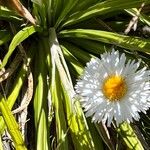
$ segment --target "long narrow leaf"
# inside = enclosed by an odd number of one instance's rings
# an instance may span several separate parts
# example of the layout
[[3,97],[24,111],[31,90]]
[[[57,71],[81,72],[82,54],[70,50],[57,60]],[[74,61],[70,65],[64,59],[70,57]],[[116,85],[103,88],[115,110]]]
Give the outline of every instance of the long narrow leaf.
[[[12,87],[12,91],[10,93],[7,98],[7,103],[9,108],[12,109],[13,106],[16,101],[17,98],[20,92],[22,86],[26,77],[28,70],[26,65],[22,65],[22,66],[14,82]],[[28,53],[28,63],[30,64],[35,52],[35,46],[33,43],[33,45]],[[2,117],[0,117],[0,133],[2,133],[5,127],[4,121]]]
[[129,124],[126,122],[122,123],[117,129],[118,132],[122,137],[127,145],[129,149],[140,150],[144,150],[144,149],[141,143],[135,133],[130,125],[131,124]]
[[80,11],[84,10],[99,2],[103,0],[91,0],[93,1],[89,0],[84,1],[86,0],[80,0],[80,2],[76,5],[74,7],[69,14],[69,15],[73,15],[72,14],[77,12]]
[[62,49],[65,56],[65,58],[68,62],[71,66],[72,64],[73,69],[74,67],[76,72],[75,75],[79,76],[83,71],[83,65],[79,63],[78,59],[74,56],[72,55],[74,54],[70,53],[68,49],[62,45],[61,44],[61,49]]
[[99,42],[101,41],[96,41],[87,39],[79,38],[72,38],[74,39],[69,39],[70,42],[80,47],[86,51],[88,51],[90,53],[94,54],[98,55],[97,54],[99,55],[100,53],[104,53],[105,51],[110,49],[111,47],[111,45],[105,43]]
[[[22,68],[18,74],[18,75],[13,86],[12,91],[8,97],[7,100],[8,107],[11,109],[13,106],[18,96],[24,81],[26,76],[27,70],[26,72],[25,68]],[[5,126],[4,121],[2,117],[0,117],[0,125],[1,123],[0,128],[0,133],[2,133],[4,129]]]
[[132,50],[136,50],[144,52],[149,52],[150,42],[150,40],[146,39],[138,38],[140,37],[135,37],[127,36],[111,32],[97,30],[79,29],[75,29],[73,30],[65,30],[61,32],[60,33],[60,37],[74,37],[86,39],[89,39],[102,42],[111,44],[116,45],[120,47],[121,47]]
[[59,149],[66,150],[70,149],[68,148],[69,144],[68,146],[68,140],[67,136],[68,132],[66,122],[65,113],[63,108],[65,107],[63,107],[62,98],[61,86],[59,75],[57,69],[55,72],[55,76],[51,77],[56,79],[52,79],[55,80],[55,83],[52,83],[53,86],[51,86],[52,99],[55,115],[56,122],[57,144],[58,144],[57,147]]
[[[70,129],[70,133],[72,137],[75,148],[75,149],[80,150],[80,149],[84,150],[88,150],[95,149],[95,146],[92,137],[90,133],[90,131],[87,125],[87,123],[84,116],[83,112],[79,103],[78,100],[74,102],[74,107],[71,106],[71,101],[69,97],[70,97],[65,89],[63,89],[64,93],[64,99],[67,116],[68,124]],[[101,143],[101,138],[99,138],[99,147],[101,147],[101,150],[103,150],[103,145]]]
[[[70,94],[72,98],[75,93],[73,89],[73,87],[71,79],[68,68],[64,59],[64,56],[63,55],[57,39],[55,30],[56,29],[52,28],[50,30],[50,43],[51,55],[53,59],[52,61],[54,61],[58,69],[59,73],[60,75],[61,73],[60,77],[65,87],[68,91]],[[61,62],[62,60],[62,64]]]
[[0,110],[2,114],[3,118],[4,119],[10,135],[11,135],[12,138],[16,148],[16,150],[26,150],[25,144],[22,137],[20,130],[19,132],[19,127],[14,117],[5,100],[0,93]]
[[46,59],[45,52],[44,50],[43,52],[43,43],[41,38],[41,42],[38,45],[38,49],[36,57],[36,67],[35,65],[36,70],[34,70],[35,80],[35,87],[34,104],[34,113],[36,132],[36,149],[39,150],[49,150],[49,146],[48,135],[49,135],[48,128],[48,112],[47,107],[48,103],[47,98],[48,94],[47,79],[47,71],[46,62],[45,57]]
[[26,27],[17,33],[14,37],[10,45],[7,53],[4,58],[0,67],[1,70],[5,65],[6,65],[9,58],[17,46],[23,41],[31,35],[37,31],[38,31],[39,28],[33,27],[35,26],[29,26],[31,27]]
[[[56,65],[55,60],[55,56],[52,55],[54,49],[54,51],[56,50],[57,52],[57,49],[55,49],[55,43],[52,43],[56,40],[55,38],[56,35],[53,29],[50,29],[50,49],[49,54],[50,52],[52,56],[51,61],[51,67],[49,64],[49,71],[51,78],[50,90],[51,90],[52,101],[54,109],[55,114],[56,128],[57,146],[56,148],[59,149],[69,149],[68,138],[68,133],[66,120],[65,113],[63,105],[62,96],[61,88],[61,84],[58,71]],[[47,61],[50,62],[50,61],[51,60]]]
[[[74,145],[76,148],[77,149],[94,149],[94,146],[92,138],[88,129],[87,124],[82,111],[81,106],[80,106],[78,101],[77,100],[73,106],[73,99],[72,99],[75,93],[74,88],[73,90],[72,84],[69,78],[69,75],[67,75],[67,68],[65,68],[66,64],[62,64],[67,62],[61,62],[60,52],[61,50],[59,44],[57,40],[56,34],[54,31],[54,29],[51,29],[50,32],[51,37],[50,40],[51,49],[52,61],[53,64],[55,63],[59,73],[63,89],[62,91],[64,96],[64,100],[67,116],[67,120],[70,130]],[[74,112],[74,109],[76,109],[76,112]],[[53,83],[56,81],[52,81]],[[53,73],[52,76],[54,75]],[[52,85],[53,87],[53,84]]]
[[78,2],[80,0],[67,0],[65,4],[67,5],[64,5],[64,8],[56,22],[55,27],[56,29],[62,21],[63,21],[66,16],[71,10]]
[[0,7],[0,19],[9,20],[18,21],[16,22],[21,21],[22,21],[22,17],[21,19],[20,16],[13,11],[6,8],[7,7],[1,6]]
[[[51,16],[48,14],[47,13],[47,11],[51,11],[52,10],[48,10],[51,5],[51,0],[32,0],[33,4],[33,11],[37,19],[37,23],[42,27],[45,29],[47,28],[47,19],[50,20],[51,20]],[[47,18],[47,15],[50,17],[50,18]]]
[[87,10],[80,11],[76,13],[66,20],[62,26],[64,27],[65,26],[71,25],[82,21],[93,17],[95,16],[104,14],[119,10],[129,8],[133,8],[139,6],[143,2],[150,2],[147,0],[126,0],[125,4],[124,2],[123,4],[122,0],[110,0],[108,1],[100,2],[93,6],[88,8]]
[[63,1],[61,0],[53,0],[52,3],[52,10],[51,10],[53,15],[52,16],[53,24],[55,24],[57,19],[58,19],[61,13],[64,8],[63,5]]
[[92,55],[82,50],[78,47],[68,42],[62,42],[62,45],[67,48],[70,52],[82,62],[86,63],[87,62],[93,57]]
[[3,146],[1,136],[0,137],[0,150],[3,150]]

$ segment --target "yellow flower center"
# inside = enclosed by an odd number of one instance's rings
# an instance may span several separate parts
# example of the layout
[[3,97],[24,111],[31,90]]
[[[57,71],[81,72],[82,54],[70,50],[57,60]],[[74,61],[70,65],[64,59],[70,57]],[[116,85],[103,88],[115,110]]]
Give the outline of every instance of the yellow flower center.
[[127,90],[127,86],[124,78],[120,76],[116,75],[112,75],[114,76],[110,76],[104,80],[104,82],[102,88],[103,93],[108,100],[113,101],[120,101],[122,97],[126,94]]

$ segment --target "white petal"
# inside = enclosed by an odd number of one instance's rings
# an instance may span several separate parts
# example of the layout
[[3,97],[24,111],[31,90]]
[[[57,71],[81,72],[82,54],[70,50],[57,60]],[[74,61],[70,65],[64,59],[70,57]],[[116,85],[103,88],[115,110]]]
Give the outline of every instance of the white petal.
[[[135,120],[139,120],[140,117],[139,112],[146,112],[150,107],[150,71],[145,67],[139,70],[140,62],[137,62],[129,60],[126,62],[125,54],[119,55],[119,51],[115,51],[113,48],[112,52],[107,52],[101,55],[101,59],[97,58],[90,61],[84,71],[83,74],[77,82],[75,88],[77,93],[82,97],[80,101],[86,113],[86,117],[90,116],[92,117],[92,121],[97,122],[104,121],[102,122],[107,123],[108,127],[114,119],[116,122],[117,126],[118,124],[124,121],[132,122],[134,118]],[[113,75],[119,75],[125,78],[125,81],[127,85],[127,92],[125,96],[121,100],[112,102],[105,98],[101,88],[104,81],[107,77]]]

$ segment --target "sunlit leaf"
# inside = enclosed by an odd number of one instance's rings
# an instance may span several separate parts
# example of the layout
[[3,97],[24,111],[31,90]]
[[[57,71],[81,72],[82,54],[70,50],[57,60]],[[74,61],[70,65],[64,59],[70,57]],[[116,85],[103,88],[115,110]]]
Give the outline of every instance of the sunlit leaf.
[[111,44],[116,45],[120,47],[132,50],[136,50],[144,52],[149,52],[150,42],[148,39],[138,38],[140,37],[134,37],[123,35],[116,33],[104,31],[97,30],[79,29],[75,29],[73,30],[65,30],[60,32],[60,37],[66,38],[71,37],[81,38],[85,39],[89,39],[102,42]]
[[138,139],[138,138],[135,133],[131,126],[126,122],[125,122],[121,124],[120,125],[117,129],[119,133],[123,138],[127,145],[129,149],[141,150],[145,150],[144,149],[139,140]]
[[47,98],[48,94],[47,77],[47,69],[45,57],[46,56],[44,51],[43,50],[43,45],[42,38],[40,43],[38,43],[38,50],[36,54],[36,61],[35,66],[36,70],[34,71],[35,81],[35,85],[34,104],[34,118],[35,122],[36,140],[36,149],[39,150],[41,149],[48,150],[49,145],[48,134],[49,136],[48,125],[48,104]]
[[17,46],[27,38],[34,33],[38,31],[38,28],[37,28],[33,26],[28,26],[30,27],[26,27],[17,33],[14,37],[10,45],[7,53],[4,58],[0,67],[1,70],[5,65],[6,65],[9,58]]
[[143,2],[150,2],[147,0],[126,0],[126,3],[122,3],[122,0],[110,0],[108,1],[100,2],[96,4],[93,6],[92,6],[85,10],[81,11],[78,12],[73,15],[66,20],[62,26],[66,26],[74,24],[82,21],[93,17],[96,16],[108,13],[119,10],[127,8],[133,8],[139,6]]
[[8,129],[9,133],[10,134],[12,138],[14,143],[17,150],[27,150],[25,146],[25,144],[23,140],[23,138],[19,129],[19,126],[16,121],[13,115],[6,102],[3,96],[0,93],[0,110],[2,114],[3,118],[5,121],[5,123]]

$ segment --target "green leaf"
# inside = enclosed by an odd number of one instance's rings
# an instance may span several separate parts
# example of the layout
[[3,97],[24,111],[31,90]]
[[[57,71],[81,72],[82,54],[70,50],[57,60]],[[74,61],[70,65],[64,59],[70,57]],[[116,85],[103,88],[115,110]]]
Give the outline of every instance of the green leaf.
[[[13,106],[18,96],[22,86],[25,79],[25,78],[27,71],[28,70],[25,70],[22,66],[22,68],[18,74],[18,76],[17,76],[14,84],[12,88],[12,90],[10,94],[7,99],[7,103],[9,108],[12,109]],[[1,123],[0,129],[0,133],[2,133],[5,127],[3,118],[1,116],[0,119],[0,125]]]
[[36,15],[37,21],[37,22],[42,28],[47,29],[47,20],[50,24],[51,18],[51,0],[32,0],[33,4],[33,10],[35,17]]
[[[65,106],[65,111],[67,116],[67,120],[71,135],[75,148],[76,149],[89,150],[94,149],[94,146],[92,138],[89,130],[88,129],[86,121],[84,117],[83,112],[80,105],[78,101],[77,100],[74,104],[72,99],[75,93],[74,88],[73,90],[72,80],[70,79],[70,75],[68,72],[68,66],[67,68],[66,63],[63,59],[62,51],[61,50],[59,44],[57,40],[56,34],[54,28],[51,28],[50,31],[50,46],[52,58],[52,62],[53,68],[52,66],[53,71],[55,69],[54,66],[57,67],[59,74],[60,80],[62,87],[63,98],[64,97],[63,103]],[[52,84],[51,86],[53,87],[55,83],[55,80],[52,80]],[[55,74],[52,74],[52,78],[54,75]]]
[[68,19],[64,21],[62,26],[64,27],[65,26],[72,25],[90,18],[100,15],[108,13],[119,10],[129,8],[133,8],[139,6],[143,2],[150,2],[147,0],[126,0],[125,4],[124,2],[123,4],[122,0],[110,0],[108,1],[100,2],[93,6],[92,6],[85,10],[81,11],[78,12],[73,15],[71,15]]
[[54,76],[54,72],[52,78],[55,78],[51,80],[55,80],[55,83],[51,87],[51,91],[53,107],[55,108],[54,110],[55,114],[56,126],[57,142],[57,148],[59,149],[66,150],[70,149],[68,147],[68,138],[67,133],[68,135],[67,125],[66,121],[64,108],[63,103],[61,87],[60,79],[59,77],[58,70],[52,70],[55,71],[55,75]]
[[68,42],[61,42],[63,46],[69,50],[72,54],[80,60],[80,62],[86,63],[87,62],[93,57],[92,55],[84,51],[78,47]]
[[3,147],[1,136],[0,137],[0,150],[4,150]]
[[64,84],[65,88],[69,90],[68,91],[72,96],[74,93],[74,92],[72,83],[70,74],[66,63],[61,49],[57,39],[56,33],[54,28],[50,28],[49,32],[50,48],[52,59],[52,63],[55,63],[59,72],[60,76],[61,79],[63,84]]
[[52,13],[52,18],[53,24],[55,24],[57,19],[58,19],[61,14],[61,13],[64,8],[64,1],[60,0],[52,0],[52,8],[51,6],[52,10],[51,9]]
[[89,39],[102,42],[111,44],[116,45],[120,47],[132,50],[136,50],[144,52],[149,52],[150,42],[150,40],[146,39],[144,39],[137,37],[133,37],[119,34],[111,32],[97,30],[79,29],[76,29],[72,30],[65,30],[60,32],[60,37],[64,38],[73,37],[87,39]]
[[51,36],[49,37],[50,47],[51,52],[48,48],[48,51],[52,53],[51,54],[53,57],[48,62],[52,61],[51,64],[48,69],[51,77],[50,88],[52,98],[52,102],[54,109],[55,117],[56,131],[57,141],[57,145],[56,149],[64,150],[63,149],[67,150],[69,149],[68,136],[68,130],[64,107],[63,104],[62,92],[60,79],[59,74],[57,68],[59,66],[56,66],[55,59],[56,59],[55,54],[53,56],[53,50],[58,52],[59,46],[55,46],[56,35],[54,28],[53,28],[51,29],[50,30],[50,34]]
[[60,15],[56,22],[56,24],[54,26],[56,29],[62,21],[63,21],[66,16],[72,9],[76,4],[77,6],[77,4],[79,0],[66,0],[64,4],[65,4],[63,8],[63,10]]
[[11,20],[19,22],[17,21],[23,21],[23,19],[17,14],[13,11],[6,8],[7,7],[0,6],[0,19],[4,20],[8,20],[6,21]]
[[0,64],[0,69],[2,69],[6,65],[9,58],[15,49],[20,43],[26,39],[31,35],[39,30],[40,29],[33,26],[29,26],[31,27],[26,27],[17,33],[14,37],[9,47],[8,51],[3,60],[1,66]]
[[[19,94],[25,79],[28,71],[27,66],[23,64],[15,79],[15,80],[11,89],[11,91],[8,96],[7,101],[7,102],[9,109],[12,109],[13,106],[16,101],[17,98]],[[27,52],[28,58],[28,63],[30,64],[36,50],[36,47],[34,43],[29,49],[28,54]],[[0,133],[3,133],[3,131],[5,127],[4,121],[2,117],[0,115]]]
[[78,2],[78,4],[74,6],[74,7],[69,14],[69,15],[73,15],[72,14],[77,12],[80,11],[84,10],[97,3],[103,0],[85,0],[87,1],[83,0],[80,0],[80,2]]
[[103,143],[104,141],[103,142],[102,138],[98,132],[94,124],[94,123],[91,122],[91,118],[87,118],[87,122],[88,124],[89,130],[93,139],[94,144],[95,146],[95,150],[100,150],[104,149]]
[[[88,150],[95,149],[94,141],[93,140],[85,118],[81,107],[78,100],[76,99],[73,104],[72,106],[71,102],[72,104],[72,101],[69,96],[67,91],[64,88],[64,100],[66,111],[68,124],[70,129],[70,133],[75,147],[75,149],[80,150],[80,149],[84,150]],[[103,146],[101,142],[101,138],[99,138],[99,147],[102,147],[99,149],[103,150]]]
[[34,73],[35,79],[35,85],[34,104],[34,114],[36,133],[36,149],[39,150],[43,149],[45,150],[49,150],[49,139],[48,120],[48,103],[47,99],[48,93],[47,78],[47,74],[46,57],[44,48],[43,43],[43,39],[41,38],[37,48],[35,67]]
[[138,139],[138,138],[135,133],[131,126],[126,122],[122,123],[121,123],[119,127],[117,129],[118,133],[121,135],[129,149],[136,150],[144,150],[143,146],[142,145]]
[[27,150],[25,146],[25,144],[22,137],[21,133],[19,129],[19,126],[16,121],[14,117],[5,100],[0,93],[0,110],[2,114],[3,118],[5,121],[5,123],[8,129],[9,133],[10,134],[15,145],[16,150]]
[[107,52],[105,51],[111,49],[111,45],[107,44],[97,41],[91,40],[80,38],[70,38],[69,41],[74,44],[90,53],[98,55],[102,53]]
[[68,68],[71,70],[71,66],[74,68],[75,72],[74,74],[78,76],[81,75],[82,71],[83,73],[83,68],[84,68],[82,64],[80,64],[77,58],[71,53],[70,53],[68,49],[62,45],[61,44],[61,49],[62,49],[66,60],[68,63],[68,64],[72,65]]

